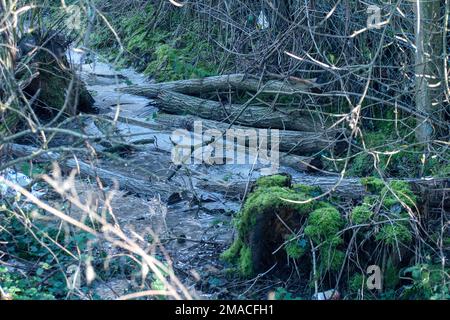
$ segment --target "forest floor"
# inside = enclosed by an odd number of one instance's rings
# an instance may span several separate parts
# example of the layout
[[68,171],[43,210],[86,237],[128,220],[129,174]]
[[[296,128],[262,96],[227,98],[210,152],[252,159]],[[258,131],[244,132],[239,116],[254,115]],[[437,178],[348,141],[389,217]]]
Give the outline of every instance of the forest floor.
[[[95,167],[137,179],[144,184],[151,184],[150,173],[159,177],[159,182],[167,183],[169,187],[176,185],[182,189],[189,189],[193,186],[200,203],[196,203],[189,197],[166,201],[157,196],[138,195],[124,190],[116,190],[111,204],[116,220],[126,233],[147,237],[158,238],[163,248],[158,250],[172,267],[183,284],[201,298],[212,299],[267,299],[269,293],[284,285],[281,281],[263,276],[248,280],[242,280],[234,274],[230,274],[230,267],[220,260],[220,254],[229,247],[233,240],[233,232],[232,216],[240,209],[241,203],[236,200],[225,199],[221,194],[197,188],[196,184],[200,181],[233,182],[254,179],[261,175],[260,168],[250,165],[218,165],[212,166],[204,164],[191,165],[177,173],[168,182],[167,177],[174,169],[170,153],[172,146],[170,139],[171,132],[151,129],[122,121],[116,123],[115,129],[129,143],[144,139],[156,139],[154,144],[145,146],[137,152],[127,154],[125,164],[123,159],[101,158]],[[147,78],[131,69],[115,69],[109,63],[95,62],[81,65],[81,76],[94,98],[102,116],[113,119],[118,115],[123,118],[132,119],[155,126],[154,118],[158,116],[158,111],[149,99],[119,92],[115,89],[131,84],[146,84]],[[99,284],[95,290],[101,299],[113,299],[125,294],[132,286],[131,282],[119,277]],[[82,198],[87,199],[91,195],[102,195],[95,182],[78,177],[76,188]],[[84,131],[89,134],[95,134],[98,128],[92,119],[85,123]],[[303,175],[288,168],[280,168],[296,177]],[[76,65],[79,60],[78,55],[72,52],[72,59]],[[110,254],[117,254],[112,248]],[[71,214],[82,214],[75,211]]]

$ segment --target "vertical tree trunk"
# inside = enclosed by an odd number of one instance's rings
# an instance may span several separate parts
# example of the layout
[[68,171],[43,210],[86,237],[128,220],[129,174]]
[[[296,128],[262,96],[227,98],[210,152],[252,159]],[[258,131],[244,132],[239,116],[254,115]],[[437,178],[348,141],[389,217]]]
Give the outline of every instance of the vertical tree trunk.
[[[444,51],[442,40],[443,29],[444,25],[443,16],[443,5],[441,5],[441,0],[415,0],[416,19],[415,23],[416,49],[415,69],[416,103],[416,107],[418,111],[434,118],[441,119],[443,112],[443,108],[442,104],[444,79],[443,75],[444,61]],[[425,120],[422,118],[417,118],[416,139],[420,142],[425,143],[436,137],[436,133],[431,121]]]
[[15,10],[15,3],[9,0],[0,0],[0,44],[1,42],[0,51],[0,74],[0,137],[12,132],[18,122],[18,115],[10,110],[18,107],[18,98],[16,94],[16,86],[14,72],[14,66],[16,54],[16,45],[12,21],[13,17],[11,14],[11,10]]

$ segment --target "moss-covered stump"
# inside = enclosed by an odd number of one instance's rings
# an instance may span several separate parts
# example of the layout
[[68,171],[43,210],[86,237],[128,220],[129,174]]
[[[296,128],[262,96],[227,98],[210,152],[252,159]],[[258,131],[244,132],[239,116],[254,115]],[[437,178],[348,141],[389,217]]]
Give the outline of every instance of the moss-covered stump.
[[[21,61],[24,62],[31,58],[29,64],[32,69],[19,73],[19,77],[23,80],[27,79],[33,74],[37,75],[32,80],[25,88],[24,92],[27,98],[34,103],[32,105],[34,111],[39,118],[43,120],[47,120],[51,119],[63,109],[62,116],[72,116],[80,112],[89,113],[97,113],[97,109],[94,106],[94,99],[86,88],[84,84],[71,68],[65,54],[66,53],[67,45],[64,38],[53,33],[49,33],[44,36],[37,34],[28,35],[19,42]],[[38,47],[37,51],[33,50]]]
[[337,230],[343,223],[339,212],[328,203],[317,201],[307,201],[321,192],[318,189],[299,185],[291,186],[291,177],[287,175],[276,175],[260,178],[235,220],[237,231],[237,237],[229,249],[222,254],[223,259],[237,265],[241,276],[250,277],[258,273],[264,272],[270,269],[281,271],[286,265],[287,257],[298,259],[309,251],[306,239],[296,237],[296,233],[308,219],[309,234],[313,240],[322,241],[333,238],[330,242],[334,253],[336,247],[341,241],[336,235]]
[[[423,269],[423,263],[436,265],[441,257],[429,249],[437,239],[448,239],[448,236],[428,233],[440,218],[441,213],[422,215],[418,207],[419,200],[407,182],[399,181],[384,182],[375,178],[366,178],[361,180],[369,195],[361,201],[339,203],[340,212],[328,201],[307,201],[321,194],[321,190],[301,185],[291,185],[291,177],[284,175],[275,175],[259,179],[235,220],[237,235],[231,247],[222,254],[222,258],[235,266],[242,277],[249,278],[268,271],[277,271],[277,276],[290,275],[290,265],[305,275],[304,279],[310,279],[309,285],[313,287],[317,285],[324,290],[337,286],[340,292],[352,297],[368,290],[365,285],[368,275],[368,267],[378,266],[382,274],[382,287],[370,294],[389,296],[401,288],[412,288],[402,275],[410,270]],[[415,261],[418,251],[423,261]],[[330,198],[334,202],[340,199]],[[437,295],[443,292],[432,292]],[[295,260],[295,264],[287,263]]]

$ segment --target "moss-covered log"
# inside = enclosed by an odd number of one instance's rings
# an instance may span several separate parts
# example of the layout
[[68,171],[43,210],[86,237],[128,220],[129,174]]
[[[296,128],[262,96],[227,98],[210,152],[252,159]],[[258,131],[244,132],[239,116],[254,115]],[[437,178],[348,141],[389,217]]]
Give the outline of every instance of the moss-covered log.
[[[356,200],[360,200],[371,193],[370,186],[372,181],[378,181],[383,184],[382,180],[369,178],[347,178],[341,179],[335,176],[322,176],[306,175],[300,178],[294,180],[295,183],[318,187],[322,192],[326,192],[346,199]],[[408,184],[413,191],[418,197],[421,204],[428,208],[443,208],[450,209],[450,180],[446,178],[435,178],[433,179],[388,179],[387,182],[398,181]],[[242,199],[247,188],[248,181],[234,181],[231,183],[224,182],[222,183],[210,181],[208,183],[200,182],[196,185],[200,188],[224,194],[227,198],[234,199]],[[254,181],[249,184],[253,185],[257,182]]]
[[[222,253],[222,258],[236,267],[242,277],[250,278],[262,273],[277,272],[279,278],[288,277],[292,274],[288,261],[295,261],[291,265],[317,288],[325,282],[327,287],[336,287],[354,290],[356,281],[364,289],[355,274],[375,264],[380,266],[383,271],[383,286],[388,290],[396,290],[400,281],[400,271],[411,265],[411,259],[420,245],[414,242],[422,236],[418,226],[433,220],[440,214],[430,217],[421,217],[419,223],[415,209],[418,205],[418,199],[411,189],[408,183],[401,181],[390,181],[387,186],[379,180],[366,181],[366,186],[372,192],[349,211],[341,209],[341,205],[335,207],[331,202],[337,200],[312,200],[321,192],[320,188],[293,184],[289,175],[275,175],[261,178],[255,182],[253,189],[235,219],[237,235],[229,249]],[[344,274],[348,274],[349,283],[343,283],[338,280]],[[408,208],[414,208],[412,213]]]
[[[272,270],[282,272],[286,265],[287,257],[298,259],[304,255],[308,254],[308,243],[304,237],[297,237],[297,230],[308,221],[309,232],[307,234],[310,238],[319,241],[330,241],[333,245],[333,253],[341,239],[336,234],[343,223],[340,213],[328,203],[317,201],[305,202],[321,191],[316,188],[299,185],[292,185],[291,177],[287,175],[276,175],[261,178],[257,181],[252,191],[235,220],[237,236],[230,248],[221,255],[223,259],[237,265],[241,276],[249,277]],[[289,201],[296,201],[305,203],[294,203]]]

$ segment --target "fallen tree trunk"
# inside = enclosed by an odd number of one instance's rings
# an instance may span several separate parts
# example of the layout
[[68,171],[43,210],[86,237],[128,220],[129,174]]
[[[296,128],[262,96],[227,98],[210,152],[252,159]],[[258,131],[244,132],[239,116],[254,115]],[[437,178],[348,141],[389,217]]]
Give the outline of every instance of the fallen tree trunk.
[[[303,184],[304,185],[318,187],[324,192],[329,192],[333,195],[339,196],[347,199],[360,200],[365,196],[370,194],[366,188],[361,182],[361,178],[345,178],[341,180],[336,176],[320,176],[306,175],[300,178],[293,179],[293,183]],[[429,207],[435,207],[450,208],[450,180],[446,178],[436,178],[434,179],[395,179],[409,183],[413,191],[419,195],[422,203]],[[212,192],[222,193],[227,198],[235,200],[242,200],[245,194],[246,190],[250,190],[256,181],[250,181],[249,189],[247,187],[248,181],[235,181],[228,183],[223,183],[211,181],[199,181],[196,187]]]
[[160,196],[163,201],[167,200],[171,194],[179,191],[177,187],[157,181],[152,181],[137,179],[124,174],[114,172],[94,166],[77,159],[64,159],[60,154],[53,152],[42,152],[42,150],[28,146],[17,144],[6,144],[2,150],[6,154],[18,157],[28,157],[34,154],[36,155],[33,160],[44,162],[57,162],[60,167],[64,170],[77,170],[80,175],[95,178],[100,178],[105,184],[113,186],[117,181],[119,187],[133,193],[155,197],[156,196]]
[[[306,176],[299,179],[295,179],[294,183],[298,183],[310,186],[315,186],[320,187],[323,192],[327,192],[333,190],[334,194],[343,197],[353,199],[360,199],[366,194],[364,186],[360,183],[360,179],[356,178],[349,178],[343,179],[336,187],[336,185],[339,180],[337,177],[333,176],[326,177],[322,176]],[[202,189],[223,194],[230,199],[242,199],[247,188],[247,181],[236,181],[228,183],[224,181],[224,183],[208,181],[201,181],[196,185]],[[250,182],[250,187],[254,185],[255,179]]]
[[[279,151],[302,155],[320,152],[326,150],[332,150],[339,152],[346,148],[347,143],[344,140],[344,130],[338,130],[337,129],[320,132],[306,132],[287,130],[283,130],[279,131]],[[174,130],[179,129],[184,129],[194,133],[195,121],[200,125],[203,134],[208,130],[217,130],[224,132],[230,128],[229,124],[222,122],[202,119],[194,116],[183,116],[168,114],[158,114],[154,121]],[[248,145],[248,135],[251,128],[243,126],[233,125],[230,131],[237,136],[239,132],[235,130],[247,130],[242,134],[246,135],[245,139],[237,139],[237,143],[242,143]]]
[[[169,134],[171,130],[184,129],[193,133],[193,122],[191,123],[188,117],[178,116],[163,114],[159,114],[157,118],[158,124],[151,123],[146,121],[123,117],[118,117],[118,121],[120,122],[153,130],[158,130]],[[291,154],[281,151],[279,154],[280,165],[291,168],[297,171],[304,172],[316,172],[323,169],[323,165],[320,156],[312,156],[308,157]],[[206,128],[214,129],[216,124],[220,124],[221,128],[227,129],[228,125],[213,121],[205,121]],[[242,145],[248,146],[248,137],[244,137],[244,139],[236,139],[236,141]],[[226,156],[221,159],[214,158],[209,160],[218,160],[222,163],[226,163],[227,159]],[[203,138],[204,142],[210,140],[211,136],[207,134]],[[161,148],[166,151],[169,152],[173,151],[172,147],[168,148]],[[281,144],[283,144],[283,131],[280,132],[281,138]],[[240,127],[248,130],[250,128],[244,127]],[[239,136],[237,133],[232,136]],[[286,150],[289,145],[285,145]],[[290,132],[297,133],[294,130]],[[191,160],[190,157],[187,161]]]
[[285,108],[281,111],[271,109],[266,107],[237,105],[224,105],[219,102],[190,96],[172,91],[162,90],[153,90],[148,96],[156,100],[156,105],[159,109],[168,113],[182,115],[191,114],[202,118],[240,125],[261,128],[266,128],[305,131],[323,131],[324,129],[318,117],[306,110],[300,110],[296,108]]
[[258,78],[254,76],[242,74],[233,74],[229,75],[215,76],[200,79],[196,79],[173,81],[153,84],[142,86],[129,86],[124,88],[120,88],[119,91],[151,98],[154,91],[166,90],[186,94],[197,94],[234,89],[234,90],[258,92],[268,94],[275,94],[279,93],[288,95],[304,93],[315,86],[315,80],[309,80],[297,79],[294,81],[287,81],[271,80],[264,82],[260,82]]

